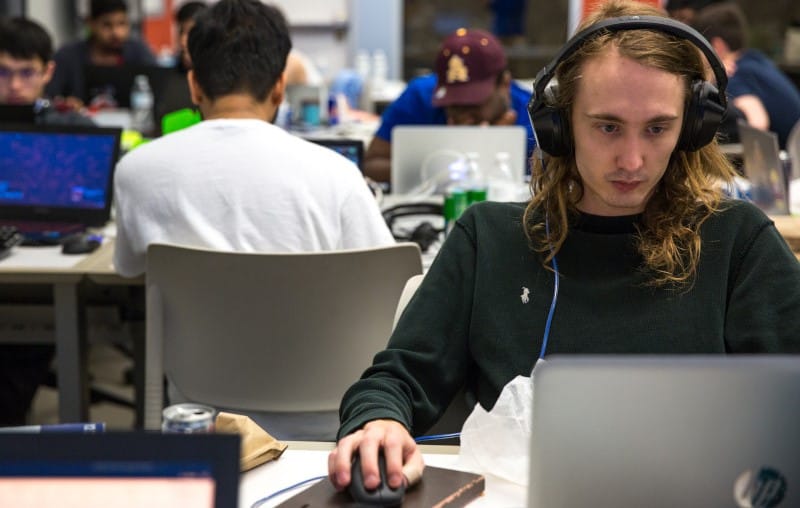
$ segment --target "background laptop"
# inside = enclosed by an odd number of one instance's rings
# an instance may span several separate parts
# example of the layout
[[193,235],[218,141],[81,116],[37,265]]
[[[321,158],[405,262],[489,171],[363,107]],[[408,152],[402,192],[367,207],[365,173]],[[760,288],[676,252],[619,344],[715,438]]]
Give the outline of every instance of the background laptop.
[[753,202],[767,214],[789,214],[788,176],[785,172],[783,162],[780,157],[777,134],[752,127],[742,121],[738,125],[742,151],[744,175],[749,181],[751,185],[750,197]]
[[174,73],[174,69],[151,65],[135,65],[128,64],[121,66],[109,66],[87,65],[84,68],[85,83],[84,98],[86,104],[90,104],[95,97],[105,93],[114,99],[118,107],[129,108],[130,102],[131,90],[136,76],[142,74],[147,76],[156,104],[160,101],[169,79],[170,75]]
[[17,104],[13,105],[9,104],[0,104],[0,123],[12,123],[31,124],[35,123],[37,113],[36,104]]
[[718,356],[643,357],[635,356],[553,357],[535,368],[528,507],[575,508],[579,507],[612,508],[635,506],[660,507],[800,507],[800,356]]
[[14,225],[31,241],[56,240],[65,235],[91,227],[101,227],[110,219],[114,168],[118,157],[121,128],[29,125],[25,126],[0,125],[0,224]]
[[364,146],[363,142],[359,139],[347,139],[335,138],[331,139],[319,138],[305,138],[309,141],[326,147],[337,152],[351,161],[363,172]]
[[428,156],[437,152],[445,156],[450,153],[478,152],[480,165],[487,170],[494,165],[497,152],[509,152],[509,160],[516,182],[524,182],[526,165],[527,133],[522,126],[395,126],[392,131],[391,170],[391,192],[397,194],[407,194],[422,183],[422,166]]
[[116,508],[171,508],[182,506],[205,508],[228,508],[237,506],[239,474],[239,436],[234,434],[171,434],[130,432],[94,434],[74,433],[0,434],[0,506],[22,508],[53,506],[64,508],[96,508],[112,506]]

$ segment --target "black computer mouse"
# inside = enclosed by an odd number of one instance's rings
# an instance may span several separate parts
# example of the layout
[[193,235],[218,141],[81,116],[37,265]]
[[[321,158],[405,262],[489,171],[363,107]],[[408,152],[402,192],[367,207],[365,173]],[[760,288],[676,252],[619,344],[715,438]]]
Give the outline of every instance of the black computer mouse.
[[385,457],[382,452],[378,456],[380,476],[381,481],[377,489],[371,490],[366,489],[363,484],[363,476],[360,462],[360,454],[356,453],[353,461],[351,465],[351,479],[348,489],[351,496],[355,502],[361,505],[366,505],[390,507],[401,506],[405,491],[405,485],[395,489],[390,488],[388,484],[387,478]]
[[78,233],[65,238],[62,243],[62,253],[67,254],[81,254],[90,253],[97,249],[100,246],[102,239],[97,235],[85,233]]

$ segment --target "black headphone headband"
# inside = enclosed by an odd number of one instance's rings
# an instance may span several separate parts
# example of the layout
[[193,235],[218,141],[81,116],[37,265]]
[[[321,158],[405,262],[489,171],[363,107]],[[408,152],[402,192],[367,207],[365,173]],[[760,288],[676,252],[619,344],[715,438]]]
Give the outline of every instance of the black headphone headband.
[[716,86],[720,93],[720,100],[724,106],[727,102],[725,92],[727,84],[727,75],[723,65],[716,53],[706,39],[697,31],[689,26],[670,18],[655,16],[625,16],[606,19],[592,25],[576,34],[564,45],[550,62],[538,72],[534,82],[534,95],[541,97],[547,85],[553,77],[559,64],[580,48],[587,41],[605,32],[617,32],[627,30],[651,29],[673,35],[691,42],[704,54],[712,69],[716,80]]
[[682,129],[675,148],[682,150],[693,151],[705,146],[713,140],[727,108],[725,89],[727,85],[727,76],[722,63],[706,39],[693,28],[672,19],[658,16],[625,16],[606,19],[594,24],[573,36],[547,65],[539,71],[534,81],[533,92],[527,109],[539,149],[554,156],[568,155],[573,148],[569,125],[568,111],[553,103],[557,95],[558,86],[553,78],[560,63],[567,59],[588,41],[608,32],[613,33],[626,30],[655,30],[689,41],[704,54],[711,67],[717,82],[713,85],[701,77],[692,79],[687,103],[685,108]]

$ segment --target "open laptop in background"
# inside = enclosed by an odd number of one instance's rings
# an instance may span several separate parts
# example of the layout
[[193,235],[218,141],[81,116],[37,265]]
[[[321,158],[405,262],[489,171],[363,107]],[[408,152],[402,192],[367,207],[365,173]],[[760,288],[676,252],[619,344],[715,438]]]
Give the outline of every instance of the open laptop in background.
[[363,172],[364,146],[363,142],[359,139],[323,138],[305,138],[309,141],[326,147],[336,152],[345,157],[352,162]]
[[395,194],[408,194],[423,183],[423,166],[427,159],[430,164],[444,163],[447,159],[470,152],[479,153],[479,163],[486,172],[495,164],[495,157],[498,152],[507,152],[515,180],[520,183],[524,183],[527,153],[527,131],[522,126],[428,126],[411,125],[394,127],[392,131],[391,172],[391,192]]
[[739,122],[738,127],[742,148],[743,168],[744,174],[751,184],[750,199],[767,214],[789,214],[788,177],[785,173],[783,161],[781,159],[777,135],[773,132],[757,129],[743,122]]
[[147,76],[154,98],[154,113],[163,98],[165,90],[175,69],[150,65],[135,65],[128,64],[120,66],[109,66],[87,65],[84,68],[85,84],[84,99],[87,105],[100,96],[105,96],[113,100],[116,106],[122,108],[129,108],[131,92],[136,76],[142,74]]
[[37,104],[0,104],[0,123],[4,124],[8,123],[27,124],[31,124],[35,123],[37,112]]
[[794,507],[800,505],[800,356],[691,356],[635,356],[551,357],[533,372],[533,408],[528,507],[613,508],[634,506],[661,507]]
[[182,506],[204,508],[236,508],[238,499],[240,439],[237,434],[171,434],[131,432],[93,434],[78,433],[0,434],[0,506],[20,508],[55,506],[66,508],[103,508],[112,506],[116,508],[172,508]]
[[44,243],[49,244],[57,243],[66,236],[90,227],[102,227],[109,221],[111,211],[114,167],[118,159],[121,129],[78,126],[9,125],[3,124],[0,128],[0,224],[15,226],[24,236],[28,244]]

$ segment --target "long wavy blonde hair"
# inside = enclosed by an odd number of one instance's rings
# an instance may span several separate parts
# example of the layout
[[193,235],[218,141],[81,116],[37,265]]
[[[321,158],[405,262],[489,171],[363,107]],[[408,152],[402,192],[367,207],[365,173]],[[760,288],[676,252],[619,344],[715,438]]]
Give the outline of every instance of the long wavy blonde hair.
[[[733,180],[735,170],[719,148],[718,143],[714,142],[696,151],[675,150],[664,175],[646,205],[637,233],[637,248],[643,260],[642,269],[648,273],[648,285],[690,288],[698,264],[701,248],[699,229],[703,222],[720,209],[722,197],[719,184]],[[638,29],[602,34],[588,41],[558,66],[555,76],[559,83],[555,106],[564,109],[570,118],[584,62],[601,54],[611,45],[615,46],[621,55],[647,66],[681,76],[685,84],[685,95],[688,102],[691,82],[707,75],[705,57],[691,42],[659,31]],[[545,267],[557,253],[567,237],[570,220],[578,215],[577,205],[584,191],[573,154],[561,157],[550,157],[545,154],[543,158],[533,155],[531,187],[533,196],[525,211],[524,218],[526,233],[533,249],[542,253]],[[650,15],[663,16],[663,12],[640,2],[625,0],[609,0],[581,24],[580,30],[607,18],[631,15]]]

